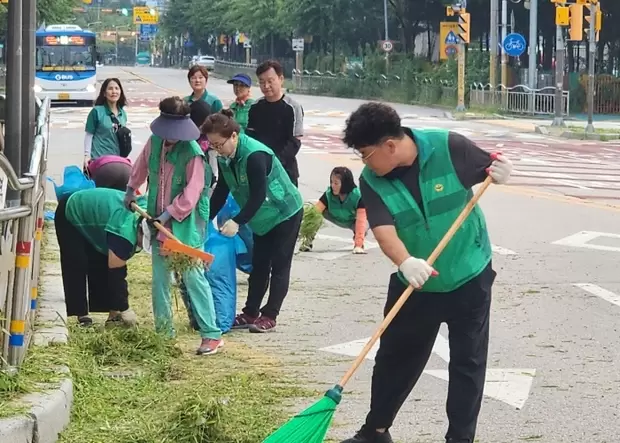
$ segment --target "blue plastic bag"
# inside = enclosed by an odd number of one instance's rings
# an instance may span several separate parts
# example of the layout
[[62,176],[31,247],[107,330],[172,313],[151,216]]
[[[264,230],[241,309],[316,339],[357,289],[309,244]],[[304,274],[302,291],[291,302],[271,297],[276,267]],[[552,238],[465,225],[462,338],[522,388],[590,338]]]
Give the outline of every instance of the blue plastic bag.
[[[251,273],[252,269],[253,236],[251,228],[247,225],[241,225],[237,236],[242,240],[245,246],[245,251],[238,251],[236,259],[236,268],[247,274]],[[240,212],[240,208],[231,194],[229,194],[225,204],[217,215],[217,221],[219,228],[228,220],[234,217]]]
[[87,177],[79,167],[74,165],[70,165],[65,167],[63,175],[63,181],[62,185],[58,185],[52,178],[48,177],[47,178],[54,186],[57,199],[60,200],[67,197],[77,191],[88,189],[95,188],[95,182]]
[[236,272],[236,261],[237,249],[243,246],[242,241],[236,236],[231,238],[222,235],[214,225],[210,223],[208,229],[208,234],[204,249],[208,253],[212,254],[215,258],[208,271],[204,272],[211,287],[214,300],[216,315],[216,322],[223,334],[231,330],[236,314],[237,283]]

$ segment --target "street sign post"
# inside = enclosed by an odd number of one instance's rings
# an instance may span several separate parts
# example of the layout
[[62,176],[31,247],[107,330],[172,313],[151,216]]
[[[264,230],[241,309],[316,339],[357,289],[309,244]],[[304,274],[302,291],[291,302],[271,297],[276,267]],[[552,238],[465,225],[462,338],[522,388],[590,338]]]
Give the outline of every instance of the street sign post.
[[302,38],[294,38],[296,39],[292,39],[292,47],[295,52],[303,52],[304,50],[304,39]]
[[525,39],[521,34],[515,33],[509,33],[505,38],[502,43],[502,47],[506,54],[511,57],[518,57],[522,55],[525,51],[527,46]]
[[385,40],[381,42],[381,47],[384,52],[388,53],[392,51],[393,49],[393,44],[391,41]]
[[141,24],[139,28],[139,32],[140,40],[143,41],[148,41],[154,38],[156,33],[158,32],[158,27],[157,25],[147,24]]
[[133,18],[134,24],[158,24],[159,20],[159,15],[157,9],[149,7],[142,7],[134,6],[133,11]]

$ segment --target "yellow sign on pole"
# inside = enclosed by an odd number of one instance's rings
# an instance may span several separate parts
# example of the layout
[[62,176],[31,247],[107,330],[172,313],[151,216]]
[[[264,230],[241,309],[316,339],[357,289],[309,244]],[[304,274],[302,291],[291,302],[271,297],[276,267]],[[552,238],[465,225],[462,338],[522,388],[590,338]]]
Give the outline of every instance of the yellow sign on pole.
[[459,26],[458,22],[441,22],[440,25],[440,60],[446,60],[458,53],[459,37],[458,38]]
[[8,4],[9,2],[9,0],[0,0],[0,3],[4,4]]
[[133,20],[134,24],[158,24],[159,20],[159,16],[158,12],[156,8],[146,7],[141,7],[133,6]]

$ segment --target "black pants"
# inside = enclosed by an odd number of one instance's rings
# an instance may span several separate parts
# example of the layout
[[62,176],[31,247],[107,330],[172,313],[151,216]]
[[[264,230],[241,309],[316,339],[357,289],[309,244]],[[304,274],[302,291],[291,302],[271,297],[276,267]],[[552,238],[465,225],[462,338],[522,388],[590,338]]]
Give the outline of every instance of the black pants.
[[[430,357],[441,323],[448,323],[450,355],[447,407],[449,427],[446,437],[461,442],[473,442],[482,399],[485,380],[489,337],[489,317],[491,301],[491,289],[496,274],[490,263],[481,274],[451,293],[432,293],[414,292],[386,330],[380,341],[380,346],[376,356],[372,382],[370,411],[365,422],[372,429],[390,428],[399,410],[420,377]],[[389,311],[406,287],[394,273],[390,278],[385,314]]]
[[108,256],[97,251],[77,229],[67,219],[65,213],[67,199],[63,199],[58,202],[54,222],[60,251],[61,269],[67,316],[84,316],[92,312],[124,311],[128,309],[127,267],[108,269]]
[[[248,295],[243,313],[253,317],[258,316],[259,312],[265,316],[275,320],[279,314],[281,307],[289,289],[290,275],[295,246],[303,215],[303,210],[299,210],[295,215],[276,226],[266,234],[261,236],[253,234],[254,241],[252,261],[252,271],[249,278]],[[260,307],[269,286],[269,296],[267,304],[260,310]]]

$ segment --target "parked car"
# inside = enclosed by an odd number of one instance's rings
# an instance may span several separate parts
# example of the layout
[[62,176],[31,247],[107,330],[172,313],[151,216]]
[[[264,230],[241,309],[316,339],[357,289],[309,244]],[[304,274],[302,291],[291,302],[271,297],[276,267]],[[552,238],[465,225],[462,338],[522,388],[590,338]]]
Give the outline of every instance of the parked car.
[[196,60],[194,64],[197,65],[205,67],[208,71],[212,71],[214,69],[215,61],[215,57],[211,56],[199,56],[197,60]]

